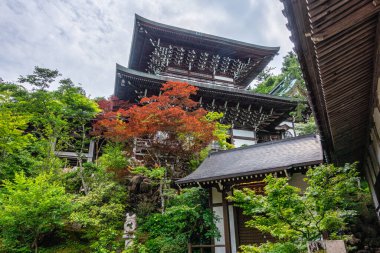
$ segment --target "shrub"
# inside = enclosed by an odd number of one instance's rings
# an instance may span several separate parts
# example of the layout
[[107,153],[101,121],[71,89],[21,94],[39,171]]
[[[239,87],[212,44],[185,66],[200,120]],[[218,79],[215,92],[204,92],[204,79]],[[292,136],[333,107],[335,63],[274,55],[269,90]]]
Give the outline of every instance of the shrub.
[[57,182],[53,180],[53,175],[50,173],[43,173],[34,178],[28,178],[22,173],[16,174],[13,182],[6,180],[4,182],[4,188],[0,196],[0,229],[2,246],[6,252],[27,252],[33,248],[37,251],[40,241],[45,236],[50,233],[56,232],[62,228],[72,208],[71,196],[65,193],[65,188]]
[[218,237],[219,233],[215,225],[216,218],[207,206],[208,197],[205,190],[197,188],[183,190],[182,194],[176,196],[169,201],[167,209],[164,213],[156,213],[149,216],[145,219],[140,219],[137,234],[137,238],[134,247],[128,252],[158,252],[163,253],[182,252],[186,252],[188,242],[197,243],[208,243],[211,238]]

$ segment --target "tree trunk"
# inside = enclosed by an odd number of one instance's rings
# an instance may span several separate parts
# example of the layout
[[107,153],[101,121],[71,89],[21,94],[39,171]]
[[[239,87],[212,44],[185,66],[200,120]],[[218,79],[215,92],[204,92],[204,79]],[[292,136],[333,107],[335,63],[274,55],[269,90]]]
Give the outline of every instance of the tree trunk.
[[165,211],[165,204],[164,189],[164,179],[161,179],[160,182],[159,191],[161,203],[161,209],[162,215]]
[[35,250],[34,249],[35,253],[38,253],[38,235],[34,240],[32,244],[32,248],[36,249]]
[[82,163],[82,158],[80,158],[78,159],[79,163],[80,171],[79,170],[79,175],[81,179],[83,191],[84,191],[85,195],[88,195],[89,190],[87,185],[85,181],[83,173],[84,173],[84,169]]

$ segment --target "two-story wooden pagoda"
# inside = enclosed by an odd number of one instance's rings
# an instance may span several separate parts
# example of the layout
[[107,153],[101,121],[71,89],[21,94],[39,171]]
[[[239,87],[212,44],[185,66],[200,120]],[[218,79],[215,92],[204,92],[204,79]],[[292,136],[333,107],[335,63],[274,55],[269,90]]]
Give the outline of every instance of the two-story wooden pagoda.
[[252,81],[278,52],[279,48],[265,47],[165,25],[148,20],[136,15],[134,32],[128,68],[120,65],[116,66],[115,94],[118,98],[135,103],[142,97],[159,94],[161,85],[169,80],[186,82],[199,88],[197,95],[192,98],[197,101],[208,111],[224,112],[223,123],[232,124],[231,140],[235,147],[240,147],[229,151],[223,151],[211,154],[194,173],[176,182],[179,187],[200,186],[210,190],[210,206],[220,219],[217,225],[223,238],[212,243],[219,245],[213,252],[237,252],[238,247],[244,244],[264,242],[271,239],[268,235],[264,235],[255,230],[245,228],[244,223],[247,219],[240,210],[235,208],[226,200],[226,196],[232,193],[235,188],[244,187],[263,188],[262,180],[268,173],[291,177],[293,183],[303,185],[302,174],[309,166],[317,165],[324,161],[319,140],[317,136],[307,136],[284,139],[286,130],[279,125],[289,118],[289,113],[296,108],[297,102],[290,98],[268,95],[256,94],[246,89]]
[[128,68],[118,65],[116,67],[115,95],[119,98],[133,103],[138,101],[141,97],[159,94],[161,85],[168,80],[185,81],[199,88],[197,96],[193,98],[201,103],[206,110],[224,112],[223,122],[233,125],[232,136],[232,141],[236,146],[247,145],[284,138],[284,131],[276,127],[282,122],[288,119],[289,113],[295,109],[297,102],[290,98],[256,94],[246,89],[252,81],[278,52],[279,48],[275,47],[264,47],[165,25],[148,20],[136,15],[134,31]]

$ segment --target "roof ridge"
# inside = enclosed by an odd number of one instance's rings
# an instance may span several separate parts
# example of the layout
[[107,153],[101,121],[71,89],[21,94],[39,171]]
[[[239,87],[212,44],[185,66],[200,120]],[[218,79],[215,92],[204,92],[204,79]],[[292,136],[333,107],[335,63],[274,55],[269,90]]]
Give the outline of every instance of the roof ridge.
[[180,32],[186,33],[190,34],[194,36],[201,36],[207,38],[217,39],[229,43],[233,43],[238,44],[241,46],[249,47],[253,47],[257,49],[269,51],[273,53],[277,53],[278,52],[280,48],[279,46],[275,47],[271,47],[263,46],[251,43],[240,41],[233,39],[223,37],[202,32],[194,31],[196,30],[187,29],[175,26],[162,23],[145,18],[135,13],[135,20],[138,21],[143,22],[160,27],[161,29],[164,28],[176,30]]
[[316,134],[309,134],[305,135],[300,135],[295,137],[278,140],[255,144],[248,146],[240,147],[227,150],[222,150],[215,152],[209,154],[209,157],[215,155],[217,155],[232,152],[247,149],[257,148],[260,147],[270,145],[279,143],[288,142],[301,139],[310,137],[314,137],[317,141],[318,139],[318,138]]

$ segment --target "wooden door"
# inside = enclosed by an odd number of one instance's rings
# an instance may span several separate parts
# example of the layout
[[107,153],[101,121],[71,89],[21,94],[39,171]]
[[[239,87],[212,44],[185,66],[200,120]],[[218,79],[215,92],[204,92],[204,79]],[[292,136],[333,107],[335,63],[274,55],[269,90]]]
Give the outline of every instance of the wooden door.
[[242,213],[242,209],[240,208],[236,208],[237,228],[237,236],[238,236],[237,240],[238,246],[245,245],[259,244],[267,242],[267,241],[271,241],[271,242],[275,241],[273,237],[269,234],[264,234],[257,229],[256,228],[246,227],[245,222],[246,222],[251,219],[250,218]]

